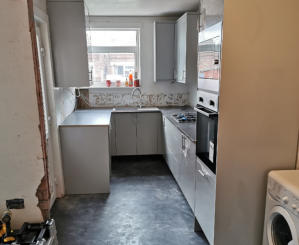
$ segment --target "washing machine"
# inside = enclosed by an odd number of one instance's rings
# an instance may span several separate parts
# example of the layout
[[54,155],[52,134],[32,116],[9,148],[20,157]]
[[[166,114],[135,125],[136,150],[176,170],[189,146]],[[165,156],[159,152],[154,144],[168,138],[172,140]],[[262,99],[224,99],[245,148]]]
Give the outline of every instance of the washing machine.
[[299,245],[299,170],[287,170],[285,171],[273,171],[269,173],[267,189],[266,206],[264,228],[263,245]]

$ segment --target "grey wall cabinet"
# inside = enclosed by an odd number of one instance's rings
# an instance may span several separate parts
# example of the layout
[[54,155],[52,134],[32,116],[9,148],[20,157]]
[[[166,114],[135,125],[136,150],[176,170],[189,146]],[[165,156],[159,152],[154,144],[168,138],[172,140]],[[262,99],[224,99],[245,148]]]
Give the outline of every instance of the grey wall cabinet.
[[136,130],[137,120],[136,113],[113,113],[113,118],[115,125],[115,132],[116,152],[115,150],[116,155],[122,156],[129,155],[137,155],[137,150],[136,146],[137,142],[137,137],[136,133],[137,129]]
[[60,129],[61,147],[62,151],[63,167],[66,194],[80,194],[103,193],[109,193],[110,173],[109,135],[109,128],[102,126],[61,126]]
[[85,18],[84,2],[79,0],[73,1],[48,1],[47,5],[50,25],[51,42],[52,46],[55,77],[55,85],[58,87],[89,87],[88,61],[87,48]]
[[196,168],[196,184],[195,207],[195,215],[210,244],[214,244],[214,236],[215,214],[216,189],[216,175],[211,171],[202,163],[197,159]]
[[197,77],[197,57],[198,35],[198,31],[197,27],[198,19],[198,14],[194,13],[185,13],[182,17],[177,20],[175,28],[175,55],[176,53],[175,60],[175,78],[176,82],[184,84],[188,82],[192,82],[196,81]]
[[168,119],[164,117],[163,120],[164,129],[165,151],[165,159],[173,175],[181,189],[184,195],[192,210],[194,211],[195,201],[195,172],[196,150],[196,145],[184,136]]
[[174,81],[175,54],[175,21],[156,21],[154,24],[154,82],[167,81]]

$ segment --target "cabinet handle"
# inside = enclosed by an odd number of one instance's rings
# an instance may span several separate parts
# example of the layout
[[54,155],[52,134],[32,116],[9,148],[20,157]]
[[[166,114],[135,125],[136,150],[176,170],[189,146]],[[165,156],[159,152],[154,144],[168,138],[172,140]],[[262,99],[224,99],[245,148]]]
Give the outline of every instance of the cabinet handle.
[[182,150],[185,150],[185,138],[182,134]]
[[204,178],[206,175],[203,171],[199,169],[198,171]]

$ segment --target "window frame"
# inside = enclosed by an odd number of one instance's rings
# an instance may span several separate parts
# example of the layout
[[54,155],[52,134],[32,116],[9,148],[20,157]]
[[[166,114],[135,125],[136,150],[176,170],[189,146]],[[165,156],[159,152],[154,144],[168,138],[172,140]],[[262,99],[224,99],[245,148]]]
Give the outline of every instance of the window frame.
[[[136,31],[136,46],[87,46],[88,50],[88,54],[91,53],[135,53],[135,72],[138,72],[139,77],[140,75],[140,27],[116,27],[118,28],[112,27],[99,27],[95,25],[95,26],[90,27],[85,31]],[[90,83],[94,85],[97,84],[101,85],[105,87],[105,81],[97,81],[90,79]]]

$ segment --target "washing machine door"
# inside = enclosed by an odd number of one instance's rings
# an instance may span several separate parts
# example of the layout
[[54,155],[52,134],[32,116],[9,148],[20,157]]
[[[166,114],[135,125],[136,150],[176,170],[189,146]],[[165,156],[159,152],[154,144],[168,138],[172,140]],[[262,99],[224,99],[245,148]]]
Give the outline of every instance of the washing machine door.
[[296,231],[296,227],[291,216],[286,209],[285,209],[280,206],[276,206],[271,211],[267,226],[267,234],[269,245],[299,245],[298,240],[298,236]]

